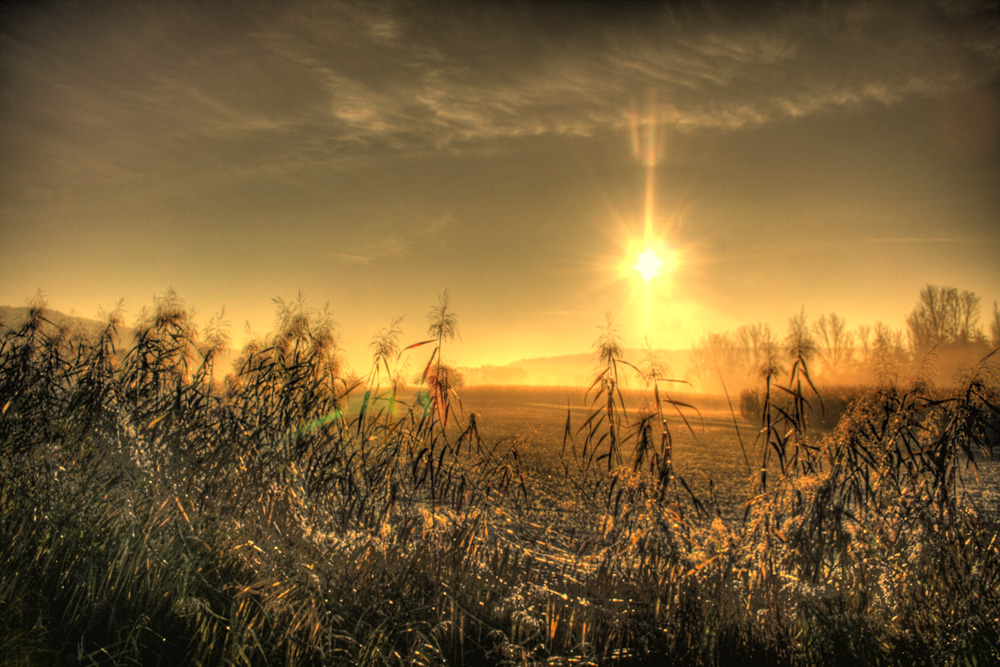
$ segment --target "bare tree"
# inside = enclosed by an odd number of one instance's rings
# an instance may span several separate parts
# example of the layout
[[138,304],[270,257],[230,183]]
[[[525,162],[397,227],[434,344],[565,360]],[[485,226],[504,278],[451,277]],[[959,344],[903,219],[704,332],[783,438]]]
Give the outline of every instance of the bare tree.
[[778,346],[770,326],[766,322],[739,326],[736,332],[736,342],[738,350],[738,363],[747,375],[756,376],[760,374],[762,369],[771,358]]
[[980,315],[980,297],[970,291],[966,290],[959,294],[956,311],[957,327],[956,335],[958,342],[969,343],[982,340],[983,336],[979,325]]
[[844,372],[851,362],[854,356],[854,333],[847,330],[845,319],[831,312],[829,316],[825,315],[820,316],[814,326],[814,330],[818,340],[818,354],[826,373],[832,376],[836,376]]
[[871,344],[871,364],[877,380],[882,383],[890,382],[899,376],[906,362],[907,355],[905,350],[903,332],[895,330],[878,320],[872,330],[873,336]]
[[983,336],[979,326],[980,310],[980,298],[972,292],[967,290],[960,292],[955,288],[928,285],[920,292],[920,299],[907,318],[911,346],[914,352],[921,352],[944,345],[964,345],[982,340]]
[[859,325],[856,332],[856,340],[858,344],[858,352],[860,356],[859,362],[861,366],[867,368],[871,366],[872,359],[871,340],[871,326],[867,325]]
[[738,367],[738,347],[732,336],[727,333],[709,333],[704,336],[693,349],[690,361],[692,375],[698,378],[703,392],[706,387],[715,386],[720,374],[725,377],[733,376]]
[[449,364],[441,362],[440,366],[431,367],[426,375],[418,374],[412,379],[414,383],[425,382],[429,391],[432,395],[439,390],[444,392],[450,389],[461,388],[465,386],[465,377],[463,373]]

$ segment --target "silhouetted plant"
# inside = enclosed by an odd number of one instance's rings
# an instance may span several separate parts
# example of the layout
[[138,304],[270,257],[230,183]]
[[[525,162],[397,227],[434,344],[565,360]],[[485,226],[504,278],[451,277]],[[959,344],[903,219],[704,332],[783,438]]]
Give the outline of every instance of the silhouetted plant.
[[447,289],[439,295],[438,305],[430,310],[427,315],[428,323],[427,335],[437,344],[423,372],[423,381],[427,384],[430,401],[430,412],[432,420],[436,418],[443,428],[447,426],[451,406],[450,399],[451,386],[447,372],[442,372],[442,359],[444,343],[453,341],[458,335],[457,315],[450,309],[450,298]]
[[[803,317],[793,321],[784,360],[774,344],[761,351],[761,462],[772,474],[747,484],[747,503],[729,512],[691,490],[678,467],[671,423],[686,425],[696,447],[709,447],[686,417],[700,413],[665,390],[675,381],[651,358],[641,372],[624,358],[621,340],[609,321],[596,345],[600,366],[585,398],[589,411],[577,430],[568,415],[562,472],[520,458],[515,438],[485,441],[476,416],[452,411],[447,423],[395,385],[399,364],[411,351],[435,342],[432,363],[437,368],[446,331],[400,350],[398,320],[377,334],[364,392],[343,380],[330,315],[279,300],[276,332],[246,346],[234,374],[216,383],[215,361],[225,335],[216,322],[200,337],[177,295],[168,293],[140,318],[135,340],[122,344],[117,311],[93,331],[57,325],[36,302],[21,322],[0,325],[0,654],[11,664],[543,664],[557,661],[597,664],[974,664],[1000,660],[1000,546],[994,509],[973,477],[1000,446],[997,353],[985,355],[954,388],[884,382],[851,402],[837,428],[823,435],[810,430],[824,413],[809,371],[810,351]],[[623,388],[626,375],[640,381],[640,395]],[[455,323],[443,301],[438,321]]]

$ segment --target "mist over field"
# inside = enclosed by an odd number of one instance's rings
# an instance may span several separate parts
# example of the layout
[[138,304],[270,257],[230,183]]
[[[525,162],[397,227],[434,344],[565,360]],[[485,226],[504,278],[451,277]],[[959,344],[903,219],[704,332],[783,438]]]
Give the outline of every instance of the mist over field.
[[[0,325],[0,477],[2,481],[3,651],[19,659],[82,662],[108,656],[145,663],[218,664],[239,655],[246,664],[370,664],[374,655],[427,664],[542,664],[554,656],[600,664],[674,660],[718,665],[763,656],[774,665],[841,660],[905,664],[928,652],[944,663],[998,658],[1000,421],[998,349],[988,352],[949,384],[937,385],[929,353],[940,347],[968,355],[987,346],[976,317],[937,319],[934,304],[979,303],[961,291],[927,286],[909,319],[918,372],[904,376],[905,348],[876,347],[875,381],[850,387],[817,384],[810,373],[821,352],[803,318],[793,318],[782,345],[762,345],[756,379],[735,397],[689,393],[650,352],[643,368],[625,359],[620,337],[610,320],[595,341],[592,379],[586,387],[468,386],[446,359],[460,326],[446,291],[428,313],[426,339],[406,345],[395,325],[373,336],[371,366],[365,377],[345,373],[330,316],[297,302],[276,301],[277,330],[244,346],[230,372],[217,365],[229,342],[216,324],[199,333],[179,297],[168,292],[126,333],[116,312],[98,327],[48,312],[40,301],[23,313],[5,310]],[[407,356],[422,370],[409,381]]]
[[[967,290],[927,285],[907,317],[907,329],[895,330],[878,321],[874,327],[864,324],[851,327],[836,313],[824,314],[810,322],[804,311],[788,320],[788,338],[798,331],[805,335],[816,361],[811,378],[823,386],[873,384],[888,375],[911,380],[920,375],[937,383],[948,385],[1000,344],[1000,314],[995,303],[984,319],[979,296]],[[714,395],[737,394],[758,385],[761,366],[767,354],[779,355],[782,342],[768,323],[739,326],[734,332],[705,333],[693,348],[677,350],[623,348],[622,357],[638,367],[653,363],[687,392]],[[522,386],[587,387],[592,382],[595,364],[593,351],[519,360],[503,365],[459,366],[453,369],[462,386]],[[76,325],[92,331],[103,326],[99,321],[50,311],[48,317],[55,325]],[[12,326],[23,322],[28,317],[29,307],[0,306],[0,321]],[[230,371],[240,352],[227,346],[218,353],[220,370]],[[364,366],[355,368],[344,358],[348,374],[359,375]],[[134,336],[134,329],[127,327],[121,330],[126,341]],[[643,384],[641,377],[631,381],[637,387]]]
[[46,3],[0,2],[0,532],[0,665],[309,666],[983,665],[1000,663],[1000,4],[993,0],[855,0],[787,3],[705,2],[247,0],[232,2],[72,0]]

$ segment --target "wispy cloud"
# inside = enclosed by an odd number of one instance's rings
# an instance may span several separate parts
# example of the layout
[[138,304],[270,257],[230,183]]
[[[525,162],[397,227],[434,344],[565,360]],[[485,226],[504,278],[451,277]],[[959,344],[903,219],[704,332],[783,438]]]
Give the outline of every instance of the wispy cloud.
[[333,253],[330,255],[333,259],[344,262],[359,264],[367,264],[374,259],[373,255],[350,254],[344,253]]
[[449,212],[424,223],[406,227],[399,227],[389,232],[381,232],[381,236],[351,245],[347,252],[333,252],[328,255],[336,261],[354,264],[368,264],[384,260],[402,258],[416,251],[419,244],[429,241],[434,242],[448,228],[455,224],[455,218]]
[[[352,138],[390,141],[395,145],[453,146],[468,141],[545,134],[589,134],[624,125],[630,100],[653,88],[664,103],[660,120],[680,128],[734,127],[867,104],[891,104],[906,96],[929,93],[995,76],[1000,66],[1000,45],[973,8],[941,14],[933,4],[902,7],[893,3],[860,2],[817,13],[794,9],[752,22],[722,14],[675,17],[665,12],[644,25],[554,26],[533,21],[531,16],[463,13],[445,6],[439,22],[426,22],[402,13],[389,22],[391,38],[370,49],[356,40],[343,50],[333,49],[316,34],[332,28],[320,19],[277,27],[267,38],[286,56],[322,72],[327,81],[332,116],[346,124]],[[359,25],[379,24],[371,19],[356,18]],[[354,58],[364,54],[364,67]]]
[[89,175],[122,182],[178,172],[220,175],[258,170],[312,169],[319,165],[349,165],[404,151],[454,151],[511,138],[556,135],[586,136],[627,127],[629,107],[652,90],[660,101],[659,121],[677,129],[732,128],[871,104],[890,105],[904,98],[982,82],[1000,73],[1000,39],[988,11],[972,3],[899,3],[870,1],[837,4],[825,10],[777,9],[763,19],[706,8],[679,14],[666,5],[632,21],[611,12],[588,21],[586,7],[488,4],[484,9],[455,4],[331,3],[241,4],[239,8],[168,3],[137,6],[68,4],[11,14],[0,42],[3,80],[0,146],[58,177],[86,180]]
[[359,243],[350,247],[347,252],[332,252],[329,256],[336,260],[349,263],[362,264],[368,264],[378,260],[398,258],[406,254],[410,246],[410,239],[397,235],[386,235],[377,239]]
[[421,236],[432,236],[454,225],[456,221],[455,217],[451,213],[447,213],[439,217],[433,219],[417,230],[415,234]]

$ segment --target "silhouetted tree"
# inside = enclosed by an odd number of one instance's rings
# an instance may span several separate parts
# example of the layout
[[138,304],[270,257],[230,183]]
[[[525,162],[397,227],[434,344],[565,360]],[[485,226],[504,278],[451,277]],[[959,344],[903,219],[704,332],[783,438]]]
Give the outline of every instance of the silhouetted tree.
[[856,359],[857,363],[866,368],[870,367],[871,361],[871,346],[870,342],[871,332],[871,326],[862,324],[858,326],[855,335],[855,340],[857,344],[857,353],[860,357]]
[[461,388],[465,386],[465,375],[451,365],[444,363],[430,367],[425,377],[421,374],[416,375],[413,379],[413,383],[425,382],[429,392],[433,395],[440,389],[440,393],[445,393],[450,389]]
[[832,376],[836,376],[844,372],[850,364],[854,356],[854,333],[847,330],[845,319],[831,312],[829,316],[825,315],[820,316],[814,326],[818,344],[817,351],[826,373]]
[[777,349],[777,342],[769,325],[764,322],[740,326],[736,332],[736,337],[739,359],[739,363],[747,376],[758,376],[766,363]]
[[869,367],[874,373],[877,381],[881,383],[889,382],[898,377],[907,361],[907,355],[905,350],[903,332],[895,330],[878,320],[872,329],[872,339],[870,345]]
[[727,333],[711,333],[704,335],[693,350],[690,360],[691,374],[699,380],[700,390],[704,392],[708,386],[715,386],[720,374],[724,377],[731,377],[735,375],[739,367],[739,352],[737,344],[731,335]]
[[920,292],[920,299],[907,318],[911,347],[915,353],[921,353],[936,347],[952,345],[963,345],[984,340],[979,326],[980,310],[980,298],[972,292],[967,290],[960,292],[955,288],[928,285]]

